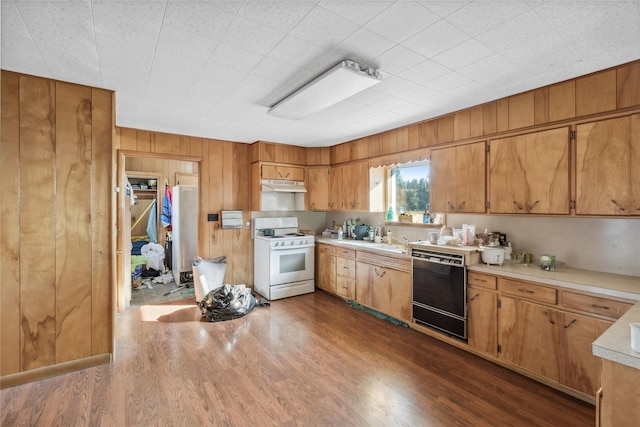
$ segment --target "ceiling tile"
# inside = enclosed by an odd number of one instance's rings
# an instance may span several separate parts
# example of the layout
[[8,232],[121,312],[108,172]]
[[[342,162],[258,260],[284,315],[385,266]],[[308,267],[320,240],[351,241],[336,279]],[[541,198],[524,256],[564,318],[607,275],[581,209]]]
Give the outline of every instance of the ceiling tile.
[[432,58],[434,62],[436,62],[450,69],[457,69],[473,63],[482,59],[494,55],[493,51],[479,42],[473,39],[464,42]]
[[366,24],[366,28],[379,34],[390,40],[399,43],[409,38],[440,19],[436,14],[413,2],[407,2],[401,1],[392,5]]
[[295,28],[299,23],[314,7],[314,3],[307,1],[246,1],[244,2],[238,2],[242,5],[238,11],[238,15],[260,24],[280,31],[289,32]]
[[406,90],[398,93],[395,97],[421,105],[425,105],[426,100],[435,96],[439,94],[439,92],[433,89],[422,86],[416,86]]
[[476,36],[497,27],[519,15],[529,11],[530,7],[524,2],[520,1],[478,1],[471,2],[445,18],[448,22],[472,36]]
[[359,28],[356,24],[341,17],[325,9],[319,8],[314,8],[311,12],[306,15],[295,28],[291,31],[291,35],[312,44],[323,47],[336,46]]
[[395,1],[342,1],[323,0],[319,4],[319,6],[333,13],[351,21],[359,25],[364,25],[376,16],[393,4]]
[[472,82],[472,80],[456,72],[453,71],[440,77],[423,84],[428,88],[435,90],[441,93],[444,93],[449,90],[468,84]]
[[399,44],[375,58],[380,69],[388,73],[397,74],[415,65],[424,61],[424,57],[400,45]]
[[1,36],[0,40],[1,46],[1,68],[7,70],[17,70],[30,69],[34,70],[33,74],[44,76],[51,76],[41,55],[32,39],[19,14],[14,2],[2,1],[0,10],[2,18]]
[[528,11],[516,17],[477,36],[477,40],[498,53],[508,49],[516,47],[533,39],[538,37],[538,35],[554,31],[535,11]]
[[54,78],[95,86],[102,86],[97,58],[90,3],[82,1],[80,4],[64,2],[18,2],[16,4],[30,34],[38,48]]
[[224,34],[222,41],[229,45],[260,54],[266,55],[278,45],[286,37],[286,32],[275,30],[241,17],[236,16]]
[[403,43],[402,45],[428,58],[430,58],[467,40],[470,38],[467,34],[446,21],[442,20],[417,34]]
[[475,80],[481,82],[487,82],[498,81],[508,74],[517,74],[520,70],[519,68],[499,55],[494,55],[484,58],[472,64],[460,68],[456,71],[472,80]]
[[470,2],[471,1],[418,1],[417,3],[433,12],[439,16],[443,18],[458,10]]
[[400,73],[398,76],[419,84],[425,83],[446,74],[452,70],[436,62],[430,60],[426,60]]

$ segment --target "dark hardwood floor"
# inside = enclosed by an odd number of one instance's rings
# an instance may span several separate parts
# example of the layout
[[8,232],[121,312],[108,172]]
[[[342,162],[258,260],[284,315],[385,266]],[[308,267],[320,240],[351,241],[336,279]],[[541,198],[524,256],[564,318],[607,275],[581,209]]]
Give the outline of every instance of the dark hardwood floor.
[[536,382],[413,330],[389,323],[351,307],[341,300],[320,292],[273,302],[269,308],[257,308],[244,318],[218,323],[201,322],[199,310],[191,301],[164,305],[134,307],[117,316],[117,338],[116,361],[110,364],[7,389],[1,391],[1,426],[25,425],[118,426],[156,425],[161,426],[394,426],[590,426],[594,424],[595,412],[593,407]]

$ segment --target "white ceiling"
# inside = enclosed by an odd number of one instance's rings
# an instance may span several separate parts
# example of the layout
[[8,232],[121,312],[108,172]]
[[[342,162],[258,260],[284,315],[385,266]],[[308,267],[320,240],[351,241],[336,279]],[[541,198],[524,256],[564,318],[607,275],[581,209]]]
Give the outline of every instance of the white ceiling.
[[[440,115],[640,58],[640,0],[628,1],[177,1],[36,1],[1,0],[1,69],[116,90],[116,124],[121,126],[243,142],[262,140],[306,146],[332,145]],[[296,122],[267,115],[268,107],[345,58],[380,68],[385,81],[323,111]]]

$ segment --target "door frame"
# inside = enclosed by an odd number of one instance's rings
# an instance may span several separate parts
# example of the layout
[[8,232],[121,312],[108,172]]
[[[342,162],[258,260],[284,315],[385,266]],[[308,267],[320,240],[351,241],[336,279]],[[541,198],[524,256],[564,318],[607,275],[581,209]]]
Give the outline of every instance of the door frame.
[[[114,308],[114,323],[115,321],[115,314],[124,311],[128,306],[124,300],[125,273],[124,268],[128,258],[124,250],[124,229],[122,225],[125,224],[125,215],[129,214],[125,201],[126,195],[126,168],[125,161],[127,157],[151,158],[153,159],[183,161],[193,162],[198,164],[198,186],[199,200],[202,200],[203,191],[201,179],[202,165],[203,158],[190,156],[145,152],[131,150],[117,149],[117,168],[116,183],[118,190],[116,193],[116,216],[115,239],[116,243],[115,252],[115,282],[114,297],[115,301]],[[198,208],[199,224],[201,223],[202,209],[201,204]]]

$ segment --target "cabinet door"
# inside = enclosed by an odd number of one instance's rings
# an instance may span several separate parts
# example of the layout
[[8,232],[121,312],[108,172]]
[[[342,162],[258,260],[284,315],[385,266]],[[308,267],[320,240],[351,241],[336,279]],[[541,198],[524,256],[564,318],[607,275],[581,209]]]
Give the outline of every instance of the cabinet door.
[[557,332],[558,328],[556,326],[562,320],[558,310],[512,298],[502,296],[498,319],[499,343],[501,347],[500,358],[517,365],[534,373],[539,374],[555,381],[559,380],[558,346],[560,341]]
[[637,423],[640,418],[640,385],[640,370],[635,368],[607,360],[603,360],[602,367],[602,384],[601,421],[600,425],[604,427],[637,426]]
[[489,210],[493,213],[526,213],[526,189],[527,185],[525,168],[526,160],[526,140],[525,135],[495,140],[490,142],[489,196],[490,200]]
[[486,199],[485,194],[486,160],[485,142],[480,143],[470,144],[456,147],[456,169],[454,174],[449,176],[455,176],[456,188],[456,212],[473,213],[484,213],[486,210],[485,203]]
[[344,197],[342,188],[343,176],[343,167],[330,167],[329,184],[329,201],[328,205],[330,210],[340,210],[344,209]]
[[455,147],[436,150],[432,151],[430,163],[430,210],[434,212],[451,212],[455,210],[456,194],[456,186],[455,182],[456,170],[456,153]]
[[373,279],[371,284],[372,294],[372,307],[376,310],[395,318],[408,322],[410,322],[412,314],[412,302],[411,273],[375,266],[368,266],[372,271],[371,278]]
[[594,396],[600,385],[600,359],[592,354],[592,343],[611,326],[613,322],[567,312],[563,312],[562,321],[557,327],[562,330],[563,337],[560,376],[560,383],[589,395]]
[[490,150],[490,173],[489,177],[490,209],[491,213],[510,213],[569,214],[569,169],[568,164],[569,144],[568,129],[566,127],[491,141]]
[[360,262],[358,261],[356,275],[356,285],[355,300],[359,303],[369,307],[373,308],[372,291],[373,279],[372,275],[374,274],[372,265]]
[[343,166],[343,175],[342,179],[343,185],[344,209],[354,211],[368,211],[368,197],[369,183],[368,162],[360,162]]
[[526,137],[526,174],[527,190],[526,213],[557,214],[569,214],[569,169],[568,165],[569,149],[569,140],[568,127],[527,134]]
[[308,170],[309,183],[308,181],[308,210],[319,210],[323,211],[328,210],[329,198],[329,167],[314,168],[310,167]]
[[285,166],[273,165],[262,165],[262,179],[276,179],[283,180],[300,181],[304,180],[304,168],[300,167]]
[[640,215],[640,173],[637,166],[640,161],[640,114],[578,125],[576,147],[576,214],[593,215]]
[[336,259],[334,255],[324,253],[320,253],[318,257],[318,273],[317,284],[320,288],[332,293],[336,293]]
[[497,357],[497,293],[471,287],[468,290],[468,343],[470,347],[476,350]]

